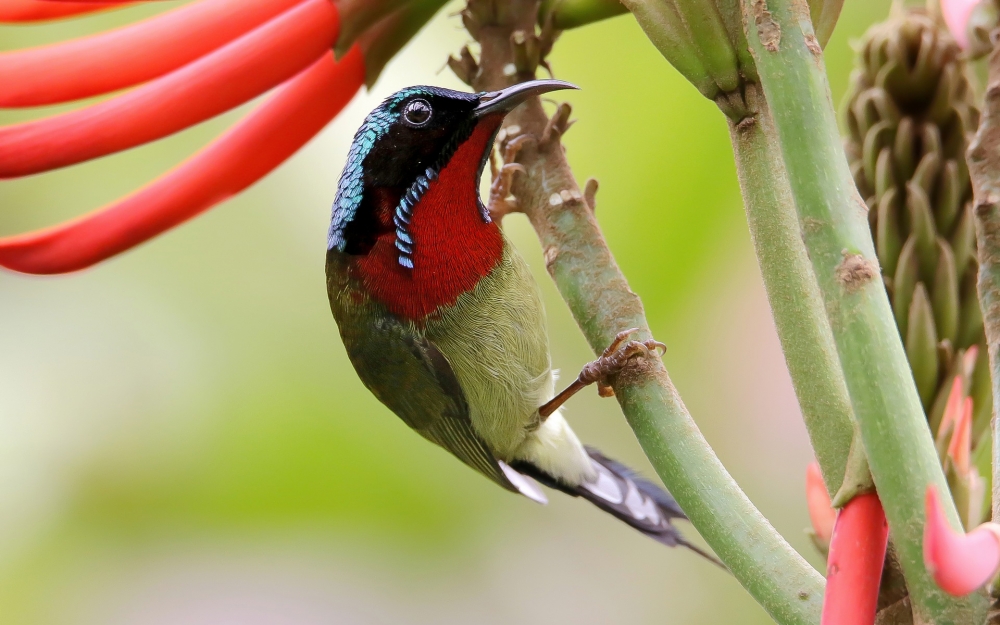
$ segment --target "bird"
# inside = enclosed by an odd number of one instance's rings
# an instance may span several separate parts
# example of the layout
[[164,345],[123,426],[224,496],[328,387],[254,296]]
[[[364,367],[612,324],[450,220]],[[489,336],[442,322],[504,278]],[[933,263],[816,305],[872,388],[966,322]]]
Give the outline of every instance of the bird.
[[406,87],[387,98],[367,116],[353,139],[336,191],[327,241],[326,270],[329,302],[348,356],[364,386],[407,425],[501,487],[544,505],[548,499],[540,484],[586,500],[660,543],[688,548],[722,566],[718,560],[686,540],[672,521],[687,517],[669,492],[591,447],[584,446],[561,413],[561,405],[576,392],[594,382],[607,394],[607,377],[633,358],[650,356],[663,343],[628,339],[635,329],[624,329],[599,359],[585,366],[573,384],[557,396],[540,291],[527,265],[479,197],[479,182],[505,116],[528,98],[556,90],[578,88],[564,81],[548,79],[522,82],[498,91],[470,93],[430,86]]

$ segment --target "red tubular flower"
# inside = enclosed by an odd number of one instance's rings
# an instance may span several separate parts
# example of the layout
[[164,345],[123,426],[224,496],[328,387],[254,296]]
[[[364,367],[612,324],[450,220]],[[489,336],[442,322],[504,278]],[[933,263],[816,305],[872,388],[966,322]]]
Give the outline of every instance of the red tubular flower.
[[73,164],[133,147],[168,135],[205,120],[241,104],[290,78],[330,49],[336,38],[338,27],[337,8],[328,0],[305,0],[301,4],[210,54],[169,74],[110,100],[57,116],[0,128],[0,178],[23,176]]
[[[29,49],[0,53],[0,107],[28,107],[69,101],[106,93],[145,82],[174,70],[218,48],[294,6],[303,0],[201,0],[134,24],[106,32],[70,41]],[[0,21],[28,20],[28,15],[37,15],[34,19],[71,15],[108,8],[115,5],[88,5],[40,0],[1,0],[0,5]]]
[[821,625],[871,625],[875,621],[879,588],[888,540],[888,528],[882,507],[876,494],[868,493],[854,498],[840,511],[833,531],[828,560],[827,584],[821,620]]
[[982,587],[990,581],[1000,568],[1000,525],[986,522],[967,534],[957,532],[951,528],[938,495],[933,486],[928,486],[925,502],[924,555],[925,565],[940,588],[953,596],[964,596]]
[[114,8],[123,6],[121,2],[97,2],[77,5],[71,4],[64,4],[43,0],[3,0],[0,4],[0,23],[9,23],[43,21],[57,19]]
[[827,491],[818,463],[812,462],[807,466],[806,479],[806,488],[807,504],[812,527],[817,540],[824,545],[828,545],[831,539],[836,518],[836,511],[832,506],[831,499]]
[[231,130],[177,168],[134,194],[98,211],[56,227],[0,240],[0,265],[24,273],[47,274],[68,272],[82,269],[139,244],[240,192],[271,171],[315,135],[347,104],[363,83],[365,75],[364,59],[356,46],[340,62],[335,62],[331,51],[325,54]]

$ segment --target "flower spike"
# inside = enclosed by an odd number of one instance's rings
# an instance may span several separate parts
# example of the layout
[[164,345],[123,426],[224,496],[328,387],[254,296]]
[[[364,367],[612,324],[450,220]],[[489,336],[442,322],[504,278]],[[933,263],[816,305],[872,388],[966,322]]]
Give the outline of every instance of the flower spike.
[[[114,91],[148,81],[174,70],[224,45],[296,5],[303,0],[200,0],[136,23],[113,30],[69,41],[33,48],[0,53],[0,108],[37,106],[69,101]],[[56,2],[49,0],[30,0],[36,5],[52,6],[61,11],[95,11],[94,5]],[[0,5],[0,21],[11,12],[9,4],[25,3],[29,0],[1,0]]]
[[290,78],[330,49],[336,37],[338,25],[337,8],[328,0],[307,0],[300,5],[201,59],[165,76],[112,99],[53,117],[0,128],[0,178],[10,178],[42,172],[106,155],[158,139],[215,116],[245,102]]
[[22,273],[51,274],[80,270],[133,247],[231,197],[251,185],[279,165],[322,129],[352,98],[363,83],[365,74],[364,60],[359,48],[354,48],[338,62],[334,61],[332,52],[328,52],[307,69],[293,79],[231,130],[174,170],[135,193],[109,206],[64,224],[39,231],[0,240],[0,265]]
[[985,523],[966,534],[953,530],[949,523],[935,488],[931,484],[927,490],[925,501],[924,556],[925,565],[940,588],[954,596],[964,596],[986,585],[1000,568],[1000,526],[995,523]]
[[66,18],[77,15],[123,7],[122,2],[97,2],[81,4],[53,2],[46,0],[3,0],[0,4],[0,23],[11,23],[45,21]]
[[880,583],[888,541],[888,525],[880,502],[876,493],[868,493],[854,497],[840,512],[833,530],[827,566],[827,585],[823,606],[821,625],[872,625],[875,621]]

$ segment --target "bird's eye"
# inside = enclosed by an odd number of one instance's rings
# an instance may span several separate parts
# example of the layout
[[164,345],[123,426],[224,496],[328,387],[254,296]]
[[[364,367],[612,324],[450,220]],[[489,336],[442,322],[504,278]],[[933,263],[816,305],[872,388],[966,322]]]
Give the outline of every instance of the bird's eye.
[[406,122],[413,126],[423,126],[430,120],[432,112],[431,106],[426,100],[420,99],[414,99],[407,104],[403,112],[403,117]]

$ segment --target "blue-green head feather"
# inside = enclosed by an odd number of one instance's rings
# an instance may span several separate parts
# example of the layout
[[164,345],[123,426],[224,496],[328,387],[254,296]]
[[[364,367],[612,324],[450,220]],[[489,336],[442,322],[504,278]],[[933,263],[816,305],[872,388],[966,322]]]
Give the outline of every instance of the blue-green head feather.
[[[402,257],[409,256],[407,246],[412,245],[406,228],[416,204],[459,141],[467,136],[474,124],[473,112],[478,101],[478,95],[429,86],[416,86],[403,89],[390,96],[368,115],[354,137],[334,200],[328,238],[328,249],[351,252],[353,238],[363,248],[366,237],[364,206],[378,194],[389,194],[396,204],[392,223],[398,231],[397,242]],[[401,264],[408,262],[401,257]]]

